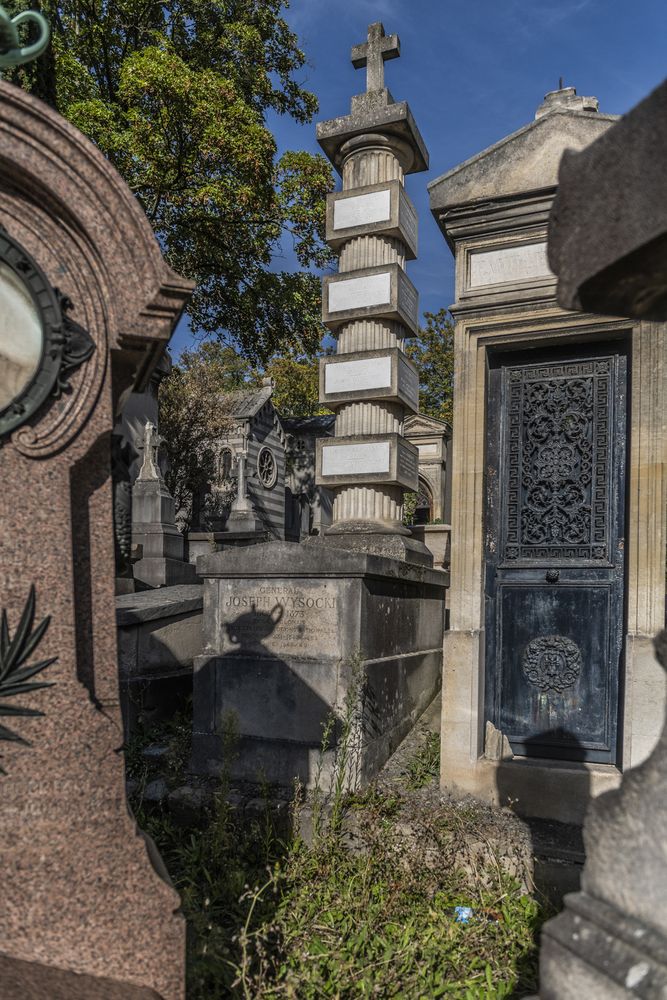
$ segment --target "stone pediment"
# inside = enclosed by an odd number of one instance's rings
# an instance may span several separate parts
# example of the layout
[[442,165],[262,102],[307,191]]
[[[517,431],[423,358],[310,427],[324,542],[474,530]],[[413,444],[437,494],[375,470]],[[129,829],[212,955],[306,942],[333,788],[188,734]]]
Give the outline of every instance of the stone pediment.
[[451,427],[446,421],[420,413],[408,416],[404,423],[404,435],[408,438],[425,435],[451,438]]
[[498,199],[556,187],[560,160],[565,149],[580,151],[604,133],[620,117],[591,111],[575,111],[564,107],[555,108],[434,180],[428,185],[431,211],[438,217],[444,210],[460,205],[492,199]]

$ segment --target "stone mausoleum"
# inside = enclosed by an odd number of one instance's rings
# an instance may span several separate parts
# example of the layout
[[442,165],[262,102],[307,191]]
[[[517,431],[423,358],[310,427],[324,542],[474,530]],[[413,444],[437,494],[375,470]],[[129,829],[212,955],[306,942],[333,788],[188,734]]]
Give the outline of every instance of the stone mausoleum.
[[564,311],[556,302],[556,280],[547,260],[547,221],[556,191],[559,163],[565,149],[582,150],[608,130],[616,118],[598,111],[598,102],[567,88],[546,95],[532,122],[429,184],[431,210],[456,260],[454,425],[452,475],[451,628],[445,635],[442,726],[442,784],[506,804],[531,815],[580,823],[590,796],[618,785],[622,772],[646,759],[659,736],[664,710],[664,678],[650,643],[665,618],[665,328],[659,323]]

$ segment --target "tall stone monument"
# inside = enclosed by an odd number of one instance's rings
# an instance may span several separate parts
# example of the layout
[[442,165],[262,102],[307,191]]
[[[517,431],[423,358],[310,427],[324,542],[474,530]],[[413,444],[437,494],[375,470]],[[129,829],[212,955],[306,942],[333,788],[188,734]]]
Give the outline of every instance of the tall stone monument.
[[100,151],[54,111],[16,87],[0,82],[0,482],[1,587],[0,698],[3,726],[0,730],[0,847],[3,897],[0,909],[0,993],[4,1000],[120,998],[182,1000],[184,993],[185,928],[177,897],[154,849],[138,831],[125,801],[114,597],[114,567],[110,443],[114,416],[125,393],[144,388],[192,288],[167,267],[148,223],[132,193]]
[[506,804],[511,799],[517,812],[581,824],[591,796],[618,785],[623,771],[646,760],[658,738],[663,719],[664,675],[653,655],[652,638],[664,620],[665,580],[664,327],[637,319],[564,310],[556,300],[556,279],[547,256],[547,223],[557,189],[559,164],[564,150],[582,151],[612,129],[617,117],[597,111],[597,101],[565,88],[548,94],[530,123],[430,183],[431,209],[456,259],[454,424],[453,428],[451,629],[446,634],[442,728],[442,784]]
[[406,102],[395,103],[384,83],[384,61],[400,55],[398,35],[386,36],[381,22],[370,25],[367,42],[352,49],[352,63],[357,68],[366,67],[367,91],[353,98],[351,115],[318,124],[317,140],[342,177],[342,191],[328,197],[326,239],[339,254],[339,273],[323,281],[323,320],[337,339],[337,356],[322,358],[320,370],[320,401],[336,412],[335,439],[317,441],[317,483],[334,490],[333,521],[326,533],[330,543],[433,565],[429,554],[402,523],[404,491],[418,489],[418,451],[403,435],[405,414],[418,411],[419,381],[415,368],[404,353],[404,340],[418,331],[418,295],[405,270],[406,261],[417,256],[417,215],[404,187],[404,175],[428,168],[428,153]]
[[185,540],[175,522],[175,503],[164,481],[160,467],[158,453],[161,440],[154,423],[149,420],[143,426],[142,463],[132,489],[132,543],[142,555],[132,568],[134,579],[147,586],[154,587],[168,586],[198,582],[194,567],[184,559],[184,548]]
[[[204,605],[205,653],[196,661],[194,681],[194,765],[199,772],[215,773],[222,764],[221,722],[229,711],[235,715],[242,745],[231,772],[241,779],[265,778],[290,787],[297,776],[308,786],[315,780],[323,728],[332,712],[340,719],[354,695],[359,722],[352,783],[364,782],[375,774],[434,696],[439,684],[447,574],[432,569],[432,556],[402,523],[404,491],[418,489],[418,451],[403,436],[404,415],[418,410],[418,377],[404,350],[404,339],[417,331],[417,294],[405,271],[405,262],[416,254],[418,220],[404,188],[404,176],[427,167],[427,152],[406,102],[395,102],[384,85],[384,60],[399,55],[399,41],[378,23],[370,26],[367,42],[352,49],[353,65],[367,68],[367,92],[352,99],[352,114],[318,125],[318,141],[343,177],[343,191],[328,197],[327,239],[340,253],[340,274],[324,279],[323,317],[338,339],[337,355],[322,361],[320,398],[336,412],[335,437],[318,441],[317,482],[335,491],[333,522],[323,537],[311,537],[301,545],[277,542],[201,557],[196,567],[205,580]],[[337,726],[324,771],[336,753]]]

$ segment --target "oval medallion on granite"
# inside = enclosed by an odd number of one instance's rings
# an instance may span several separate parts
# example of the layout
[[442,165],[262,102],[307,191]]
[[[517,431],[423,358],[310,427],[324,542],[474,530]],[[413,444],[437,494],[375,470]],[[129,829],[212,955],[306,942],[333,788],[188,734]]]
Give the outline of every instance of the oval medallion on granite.
[[552,635],[537,637],[529,642],[523,654],[522,669],[527,680],[541,691],[552,691],[560,693],[575,683],[581,671],[582,661],[580,650],[575,642],[563,636]]

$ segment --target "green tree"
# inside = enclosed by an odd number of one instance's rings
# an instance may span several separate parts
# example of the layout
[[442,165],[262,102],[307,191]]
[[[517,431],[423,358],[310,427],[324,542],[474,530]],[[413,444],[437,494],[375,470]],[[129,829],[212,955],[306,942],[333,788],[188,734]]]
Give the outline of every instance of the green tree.
[[[218,335],[224,330],[256,364],[286,347],[312,354],[321,338],[319,279],[306,268],[326,266],[333,258],[323,240],[325,196],[333,187],[332,171],[323,156],[290,151],[276,161],[276,145],[265,118],[270,111],[290,116],[300,123],[312,120],[318,101],[296,81],[306,58],[282,15],[288,0],[166,0],[161,4],[137,0],[41,0],[41,8],[53,27],[53,43],[41,60],[10,72],[7,77],[54,104],[63,115],[91,138],[118,169],[144,208],[171,266],[198,283],[189,311],[194,331]],[[289,238],[303,270],[296,273],[275,271],[276,254]],[[6,0],[10,12],[24,6],[23,0]]]
[[454,374],[454,326],[448,311],[443,308],[436,313],[424,312],[426,325],[420,328],[419,336],[408,343],[407,353],[417,367],[420,381],[420,409],[423,413],[452,423],[453,380]]
[[284,417],[306,417],[330,412],[328,408],[319,404],[319,355],[305,356],[296,356],[292,354],[275,355],[261,371],[257,372],[255,378],[259,383],[264,376],[274,378],[275,385],[272,399],[277,410]]
[[159,431],[165,442],[168,459],[167,485],[175,500],[176,509],[182,522],[188,523],[192,510],[193,497],[204,490],[215,475],[215,456],[213,442],[231,426],[230,392],[244,387],[251,371],[249,362],[228,345],[223,345],[217,340],[203,343],[197,350],[183,352],[169,375],[161,385],[159,397]]

